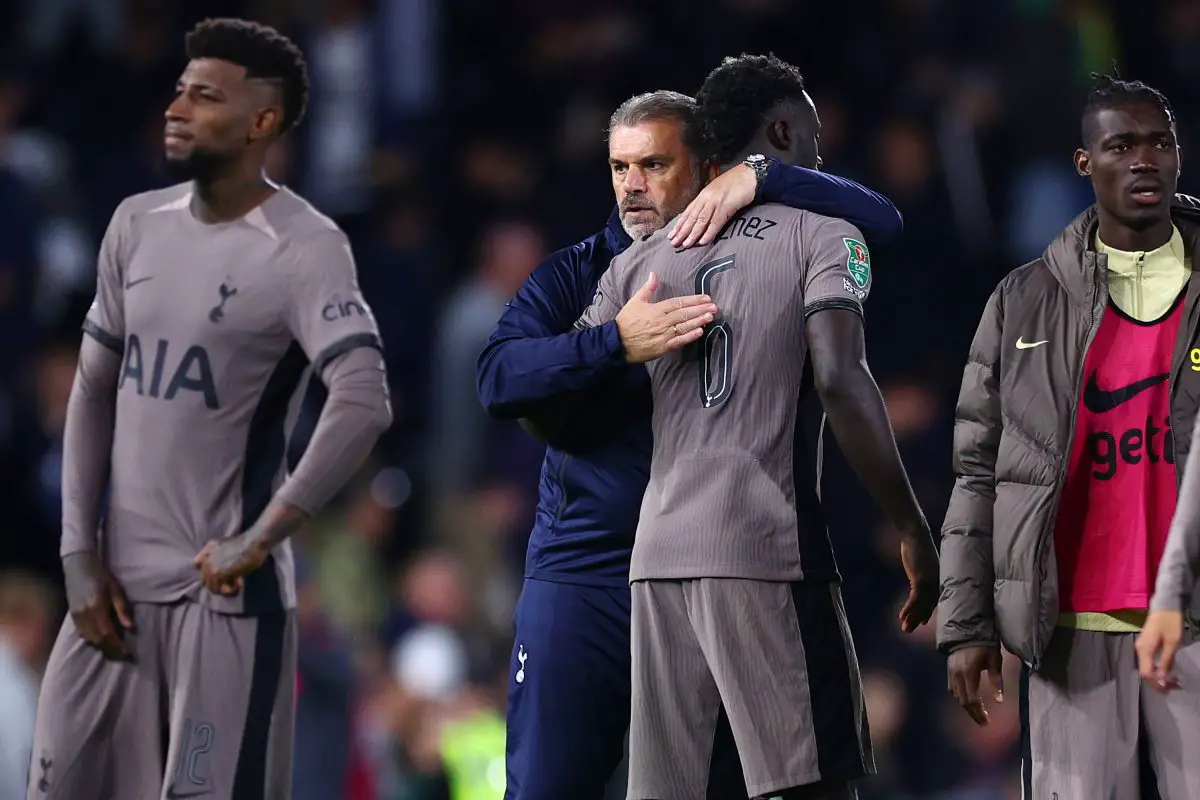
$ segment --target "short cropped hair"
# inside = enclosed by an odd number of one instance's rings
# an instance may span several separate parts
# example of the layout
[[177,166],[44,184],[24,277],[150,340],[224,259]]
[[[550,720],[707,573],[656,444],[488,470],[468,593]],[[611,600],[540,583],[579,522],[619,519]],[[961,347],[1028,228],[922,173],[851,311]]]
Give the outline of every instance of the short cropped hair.
[[1092,73],[1091,78],[1093,84],[1088,96],[1081,118],[1081,136],[1084,147],[1090,146],[1095,135],[1095,117],[1101,110],[1109,110],[1125,106],[1141,104],[1156,106],[1165,116],[1171,128],[1175,127],[1176,119],[1170,103],[1160,91],[1140,81],[1122,80],[1115,67],[1110,74]]
[[766,115],[783,101],[801,101],[805,92],[804,79],[799,69],[772,54],[758,55],[743,54],[736,57],[728,57],[707,76],[697,95],[702,129],[709,156],[719,165],[729,164],[752,142],[762,126]]
[[698,109],[696,100],[688,95],[669,90],[658,90],[633,96],[620,105],[611,116],[607,133],[609,137],[618,126],[633,126],[650,121],[675,120],[680,122],[684,144],[694,157],[700,158],[704,151],[704,142],[698,120]]
[[280,133],[285,133],[295,127],[304,116],[309,98],[310,85],[307,67],[303,54],[295,43],[272,27],[251,21],[233,18],[218,18],[201,21],[187,35],[185,41],[186,56],[191,60],[209,58],[230,62],[246,68],[247,78],[278,81],[281,87],[283,115]]

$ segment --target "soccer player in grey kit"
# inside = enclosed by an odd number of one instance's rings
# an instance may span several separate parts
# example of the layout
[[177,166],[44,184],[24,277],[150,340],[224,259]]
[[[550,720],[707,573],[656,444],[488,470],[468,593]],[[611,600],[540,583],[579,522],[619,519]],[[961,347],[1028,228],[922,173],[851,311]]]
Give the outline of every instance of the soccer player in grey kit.
[[[653,457],[631,562],[633,693],[628,800],[671,800],[703,797],[715,733],[727,718],[751,797],[781,796],[787,800],[846,800],[856,796],[851,782],[875,771],[857,662],[840,594],[840,579],[820,502],[821,419],[807,420],[817,398],[850,464],[902,536],[901,556],[911,588],[899,620],[907,632],[928,621],[938,598],[938,560],[932,537],[902,465],[881,394],[867,366],[863,342],[863,303],[871,287],[870,256],[860,231],[845,221],[775,204],[757,204],[737,216],[709,246],[677,250],[667,229],[645,236],[612,262],[578,327],[592,327],[611,319],[652,272],[660,279],[664,297],[710,295],[720,312],[696,344],[647,363],[653,390]],[[798,69],[772,56],[729,57],[708,76],[697,97],[715,165],[763,164],[765,154],[799,165],[817,167],[820,123]]]
[[[289,799],[296,649],[294,573],[288,537],[344,484],[390,423],[391,413],[376,324],[360,294],[348,240],[336,225],[295,194],[270,182],[263,172],[266,151],[303,116],[309,88],[303,56],[293,43],[269,27],[223,18],[200,23],[185,39],[189,60],[166,114],[166,167],[185,183],[125,199],[115,212],[100,248],[96,299],[86,317],[78,370],[69,405],[64,448],[62,556],[70,611],[52,652],[41,689],[28,800],[250,800]],[[288,440],[287,431],[300,387],[323,384],[329,394],[306,449]]]

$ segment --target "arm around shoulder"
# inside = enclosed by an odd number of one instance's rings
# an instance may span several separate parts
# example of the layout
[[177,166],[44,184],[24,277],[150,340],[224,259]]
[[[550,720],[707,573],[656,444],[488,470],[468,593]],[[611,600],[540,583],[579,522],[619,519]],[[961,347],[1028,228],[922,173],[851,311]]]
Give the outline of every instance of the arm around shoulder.
[[886,242],[896,238],[903,232],[903,217],[889,198],[852,180],[832,174],[799,166],[787,165],[773,161],[769,166],[760,191],[761,199],[770,202],[778,202],[824,215],[844,219],[858,228],[873,241]]

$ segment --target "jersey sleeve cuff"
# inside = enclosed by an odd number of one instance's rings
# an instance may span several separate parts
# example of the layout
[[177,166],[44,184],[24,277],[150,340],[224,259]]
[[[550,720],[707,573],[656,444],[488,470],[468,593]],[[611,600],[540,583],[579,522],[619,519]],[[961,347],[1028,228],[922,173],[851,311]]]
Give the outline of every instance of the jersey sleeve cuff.
[[280,488],[277,494],[277,501],[297,509],[310,517],[314,515],[320,504],[313,502],[313,491],[292,475],[285,482]]
[[382,343],[376,334],[363,332],[349,335],[324,348],[313,361],[313,370],[316,375],[320,375],[328,364],[335,359],[355,349],[362,347],[372,348],[382,353],[383,349]]
[[834,297],[817,300],[805,306],[804,313],[806,319],[814,314],[824,310],[837,309],[841,309],[853,311],[861,316],[863,312],[861,305],[855,299]]
[[1188,605],[1188,598],[1181,592],[1166,591],[1164,592],[1156,592],[1152,598],[1149,608],[1150,612],[1161,611],[1165,611],[1182,612],[1186,605]]
[[111,350],[120,356],[123,356],[124,350],[124,343],[122,339],[104,330],[92,320],[85,318],[81,327],[83,332],[90,336],[103,346]]
[[83,553],[96,553],[98,549],[96,543],[83,540],[79,540],[69,539],[64,537],[60,545],[60,550],[59,554],[60,560],[75,555]]

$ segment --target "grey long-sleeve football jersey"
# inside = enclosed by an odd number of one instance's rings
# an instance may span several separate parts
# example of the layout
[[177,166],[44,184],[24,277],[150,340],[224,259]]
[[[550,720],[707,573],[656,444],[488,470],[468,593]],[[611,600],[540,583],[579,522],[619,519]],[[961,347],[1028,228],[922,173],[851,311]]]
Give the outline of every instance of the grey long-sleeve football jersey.
[[[299,456],[288,452],[288,434],[304,379],[353,348],[380,348],[375,320],[360,293],[348,239],[334,223],[288,189],[282,189],[241,219],[217,224],[202,224],[190,210],[191,188],[188,184],[130,197],[117,209],[101,247],[95,300],[84,322],[84,332],[122,356],[116,396],[108,501],[100,543],[107,563],[133,601],[169,602],[188,596],[226,613],[255,613],[294,606],[295,592],[290,545],[279,545],[263,567],[247,576],[244,591],[227,599],[200,589],[193,558],[208,541],[245,530],[257,520],[285,478],[287,462]],[[64,553],[75,546],[64,539]]]
[[819,500],[822,413],[814,393],[804,329],[806,318],[822,310],[839,307],[860,313],[871,286],[870,256],[861,233],[846,221],[774,204],[753,206],[729,224],[712,245],[677,251],[662,230],[651,235],[616,258],[601,280],[594,302],[577,324],[583,328],[612,320],[653,271],[662,281],[655,299],[708,293],[721,311],[699,342],[647,364],[653,386],[653,460],[633,551],[631,580],[733,577],[763,580],[835,579],[839,578]]

